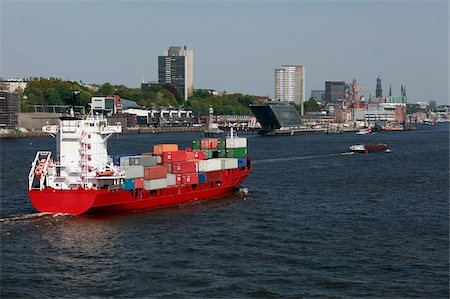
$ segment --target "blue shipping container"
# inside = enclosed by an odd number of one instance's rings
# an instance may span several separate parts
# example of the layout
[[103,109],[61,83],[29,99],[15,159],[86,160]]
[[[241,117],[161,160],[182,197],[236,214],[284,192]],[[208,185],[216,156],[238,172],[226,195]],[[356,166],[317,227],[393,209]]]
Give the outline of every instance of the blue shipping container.
[[137,154],[123,154],[119,155],[111,156],[113,164],[116,166],[120,166],[120,158],[123,157],[130,156],[134,156]]
[[206,177],[205,173],[198,173],[198,182],[199,184],[202,183],[206,182]]
[[240,157],[242,158],[238,158],[238,166],[239,168],[246,167],[247,165],[247,161],[246,157]]
[[125,179],[124,182],[124,190],[134,190],[135,188],[134,179]]

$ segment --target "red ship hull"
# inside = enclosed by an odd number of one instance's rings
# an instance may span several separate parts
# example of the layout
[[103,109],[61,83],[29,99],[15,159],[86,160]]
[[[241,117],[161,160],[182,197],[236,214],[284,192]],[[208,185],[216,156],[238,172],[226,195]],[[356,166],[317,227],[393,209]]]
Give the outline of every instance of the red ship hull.
[[173,186],[163,189],[150,191],[142,189],[130,190],[118,190],[114,191],[106,189],[94,190],[96,189],[60,190],[48,188],[41,190],[29,190],[29,195],[34,208],[40,212],[63,213],[79,215],[80,214],[93,212],[112,211],[122,211],[144,209],[149,209],[173,206],[194,200],[203,200],[230,194],[245,180],[251,169],[250,164],[248,167],[222,171],[221,180],[217,182],[210,182],[194,185],[179,185]]

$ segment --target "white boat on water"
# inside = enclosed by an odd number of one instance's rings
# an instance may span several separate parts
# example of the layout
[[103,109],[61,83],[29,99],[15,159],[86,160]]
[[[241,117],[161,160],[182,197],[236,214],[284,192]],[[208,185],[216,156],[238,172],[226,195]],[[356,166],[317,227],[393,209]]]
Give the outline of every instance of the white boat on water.
[[358,135],[370,134],[372,133],[372,129],[370,128],[363,128],[365,129],[361,129],[357,132],[355,133]]

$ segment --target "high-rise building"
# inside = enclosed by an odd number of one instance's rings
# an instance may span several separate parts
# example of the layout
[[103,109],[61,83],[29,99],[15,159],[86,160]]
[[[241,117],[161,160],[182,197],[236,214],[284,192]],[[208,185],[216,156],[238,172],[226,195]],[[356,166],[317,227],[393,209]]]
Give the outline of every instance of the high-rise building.
[[375,95],[377,98],[381,98],[382,96],[382,90],[381,79],[379,75],[378,75],[377,79]]
[[17,92],[12,92],[0,91],[0,125],[5,127],[9,129],[13,129],[18,126],[19,101],[19,96]]
[[298,105],[303,105],[305,98],[305,70],[304,66],[298,65],[284,65],[280,68],[275,70],[275,99],[281,101],[294,102]]
[[311,90],[311,98],[313,98],[320,101],[325,100],[325,90]]
[[158,56],[158,81],[159,85],[170,84],[176,88],[178,92],[185,101],[193,94],[193,50],[188,50],[187,50],[185,45],[184,48],[178,47],[169,47],[169,49],[164,51],[163,56]]
[[345,81],[326,81],[325,84],[325,100],[330,103],[333,103],[340,102],[346,99],[346,85]]

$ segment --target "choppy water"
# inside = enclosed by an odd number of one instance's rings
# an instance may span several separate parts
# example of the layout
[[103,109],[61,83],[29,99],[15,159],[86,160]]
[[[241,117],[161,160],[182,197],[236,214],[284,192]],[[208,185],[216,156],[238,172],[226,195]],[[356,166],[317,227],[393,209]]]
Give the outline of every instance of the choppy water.
[[[174,208],[115,214],[73,216],[36,213],[30,204],[26,192],[29,167],[36,151],[55,148],[50,138],[1,140],[1,298],[89,297],[238,298],[364,297],[403,298],[408,297],[449,298],[449,130],[447,124],[409,132],[386,132],[369,135],[346,134],[265,138],[253,135],[249,137],[249,151],[254,162],[253,171],[243,186],[251,190],[248,196],[236,195],[212,201],[189,204]],[[176,142],[186,147],[195,134],[167,134],[160,135],[123,136],[109,140],[110,153],[151,151],[153,143]],[[387,142],[393,153],[341,155],[351,144]]]

